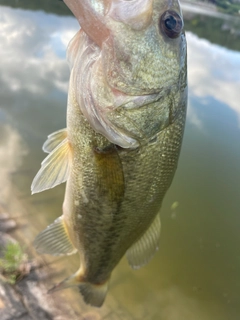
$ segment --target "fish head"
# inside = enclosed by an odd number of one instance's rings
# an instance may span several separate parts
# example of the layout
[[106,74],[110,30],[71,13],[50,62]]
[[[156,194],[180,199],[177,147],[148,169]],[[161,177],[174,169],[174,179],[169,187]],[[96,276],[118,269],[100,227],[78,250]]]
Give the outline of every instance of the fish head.
[[185,45],[184,25],[182,15],[178,1],[146,0],[113,0],[107,16],[108,26],[111,31],[111,35],[102,45],[102,54],[105,76],[109,85],[113,88],[128,95],[146,95],[158,93],[168,86],[172,86],[178,78],[179,74],[184,62],[183,60]]
[[[187,76],[186,71],[186,43],[183,18],[178,0],[64,0],[76,16],[83,30],[79,34],[77,43],[69,46],[69,55],[72,61],[73,77],[78,104],[94,130],[102,134],[111,142],[125,148],[135,148],[153,138],[160,131],[171,123],[178,114],[179,103],[183,106],[186,99]],[[74,51],[74,59],[70,53]]]

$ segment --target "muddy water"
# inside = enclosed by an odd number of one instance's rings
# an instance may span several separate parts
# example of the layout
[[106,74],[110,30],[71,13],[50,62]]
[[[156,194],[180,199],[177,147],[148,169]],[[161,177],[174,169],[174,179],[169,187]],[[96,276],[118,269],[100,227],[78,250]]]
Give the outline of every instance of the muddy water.
[[[239,145],[240,135],[240,53],[236,48],[235,44],[224,46],[224,39],[216,43],[213,39],[220,39],[223,29],[206,28],[205,35],[199,23],[189,24],[188,33],[189,105],[185,135],[179,166],[173,183],[165,199],[161,213],[162,229],[160,248],[154,259],[145,267],[138,271],[130,270],[124,258],[113,273],[110,289],[105,305],[100,311],[86,306],[82,303],[81,298],[75,290],[66,290],[58,293],[72,306],[76,313],[86,313],[89,319],[112,319],[215,320],[240,319],[240,247],[239,191],[240,187],[240,149]],[[64,189],[63,185],[34,196],[30,196],[30,186],[44,156],[41,147],[48,134],[65,126],[65,117],[69,71],[65,58],[66,45],[78,28],[76,21],[70,15],[60,16],[39,10],[17,8],[17,2],[13,2],[15,7],[0,6],[0,186],[1,195],[3,200],[11,203],[11,189],[13,185],[29,212],[29,225],[24,230],[27,242],[31,243],[36,234],[60,215]],[[74,272],[78,266],[78,257],[58,260],[52,267],[57,271],[51,282],[47,282],[48,287]],[[205,20],[211,26],[212,20]],[[58,292],[52,298],[57,299]],[[224,22],[217,25],[223,26]]]

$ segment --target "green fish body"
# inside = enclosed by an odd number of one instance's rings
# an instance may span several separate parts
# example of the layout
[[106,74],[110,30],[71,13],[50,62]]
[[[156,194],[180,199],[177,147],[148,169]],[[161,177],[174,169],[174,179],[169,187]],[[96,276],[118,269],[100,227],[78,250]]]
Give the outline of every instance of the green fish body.
[[149,0],[76,1],[64,0],[81,24],[81,29],[70,43],[68,50],[68,59],[71,70],[69,89],[67,115],[67,128],[51,134],[42,149],[49,153],[32,184],[32,193],[40,192],[66,181],[66,189],[62,216],[36,237],[35,244],[39,252],[57,255],[79,253],[80,259],[80,268],[75,274],[52,289],[55,290],[71,286],[78,286],[86,303],[100,307],[104,302],[111,273],[125,253],[131,267],[138,268],[147,263],[157,251],[160,233],[160,223],[159,212],[163,198],[172,181],[176,169],[182,142],[185,121],[187,98],[186,42],[181,11],[177,1]]

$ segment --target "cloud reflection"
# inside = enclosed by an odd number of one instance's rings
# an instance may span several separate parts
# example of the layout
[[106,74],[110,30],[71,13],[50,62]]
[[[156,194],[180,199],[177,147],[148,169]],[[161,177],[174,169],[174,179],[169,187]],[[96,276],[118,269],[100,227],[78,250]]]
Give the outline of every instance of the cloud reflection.
[[0,192],[1,202],[6,202],[6,204],[11,197],[11,190],[12,186],[11,181],[12,181],[11,176],[19,168],[22,163],[23,156],[27,154],[27,150],[25,145],[19,133],[8,125],[1,125],[0,128],[0,169],[1,185]]
[[0,83],[1,91],[9,90],[15,93],[21,91],[30,92],[34,94],[43,94],[52,90],[57,89],[66,92],[68,87],[69,73],[65,58],[66,47],[68,42],[76,32],[78,26],[76,20],[70,17],[58,17],[54,15],[48,15],[42,12],[36,12],[20,10],[16,10],[5,7],[1,7],[0,22],[0,61],[2,62],[0,66]]
[[206,104],[209,97],[213,97],[216,101],[222,103],[227,106],[235,112],[240,122],[240,71],[240,52],[232,51],[230,50],[211,43],[204,39],[200,39],[195,35],[187,31],[188,51],[188,68],[189,82],[190,106],[188,115],[190,121],[198,126],[202,126],[200,119],[196,117],[196,112],[191,108],[195,107],[191,105],[191,95],[199,98],[202,104]]

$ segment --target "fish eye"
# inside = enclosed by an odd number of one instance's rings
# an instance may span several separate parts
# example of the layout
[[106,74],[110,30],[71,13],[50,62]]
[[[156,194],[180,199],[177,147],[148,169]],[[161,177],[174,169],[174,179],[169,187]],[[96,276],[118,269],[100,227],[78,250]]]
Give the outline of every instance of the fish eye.
[[168,37],[173,39],[177,38],[180,34],[182,30],[183,26],[183,21],[179,14],[174,11],[170,10],[168,10],[162,14],[160,18],[159,25],[159,29],[165,33]]

